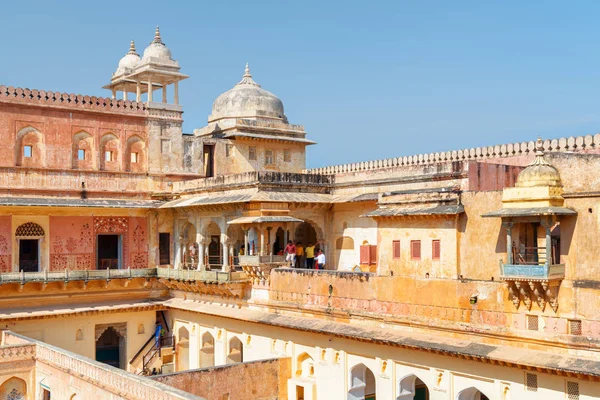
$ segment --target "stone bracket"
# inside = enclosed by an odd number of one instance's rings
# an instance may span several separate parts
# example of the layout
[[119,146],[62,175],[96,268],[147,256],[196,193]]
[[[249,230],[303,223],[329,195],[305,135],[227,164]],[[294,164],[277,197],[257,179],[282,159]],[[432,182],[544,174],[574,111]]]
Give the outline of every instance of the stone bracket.
[[561,281],[560,279],[535,279],[523,277],[524,278],[503,278],[503,279],[507,288],[509,299],[513,302],[515,309],[519,309],[521,301],[529,311],[531,308],[534,300],[538,305],[543,312],[548,302],[555,313],[558,309],[558,293]]

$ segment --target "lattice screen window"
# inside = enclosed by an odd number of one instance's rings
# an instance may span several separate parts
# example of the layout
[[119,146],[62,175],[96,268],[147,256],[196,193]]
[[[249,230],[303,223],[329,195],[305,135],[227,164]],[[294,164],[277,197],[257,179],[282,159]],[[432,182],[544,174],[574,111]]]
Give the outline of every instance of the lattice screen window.
[[538,377],[536,374],[530,373],[526,373],[526,391],[533,392],[537,392],[538,390]]
[[569,320],[569,333],[572,335],[580,336],[582,333],[582,324],[581,320]]
[[39,237],[44,236],[44,232],[43,228],[39,225],[30,221],[19,226],[16,230],[15,236],[20,237]]
[[527,315],[527,329],[533,331],[538,331],[539,329],[539,317],[535,315]]
[[568,381],[567,384],[567,399],[570,400],[579,400],[579,383],[577,382]]

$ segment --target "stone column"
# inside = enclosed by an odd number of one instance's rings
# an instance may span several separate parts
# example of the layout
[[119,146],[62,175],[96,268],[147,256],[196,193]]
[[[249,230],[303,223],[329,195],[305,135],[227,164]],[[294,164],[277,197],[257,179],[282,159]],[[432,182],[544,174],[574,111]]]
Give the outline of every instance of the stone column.
[[264,230],[259,228],[260,232],[260,238],[259,251],[259,255],[262,256],[264,255],[264,238],[265,240]]
[[174,104],[178,105],[179,103],[178,86],[178,81],[174,82]]
[[140,102],[141,100],[141,83],[142,82],[138,81],[136,83],[136,102]]
[[113,89],[112,91],[112,95],[111,97],[112,99],[116,99],[116,90]]
[[150,77],[148,80],[148,102],[152,102],[153,100],[152,83]]
[[245,255],[249,255],[249,229],[245,230],[244,231],[244,253]]
[[287,247],[288,237],[288,225],[286,222],[283,227],[284,231],[284,244],[283,242],[284,249],[286,245]]
[[179,221],[175,218],[174,225],[174,236],[173,234],[174,242],[174,254],[173,267],[174,269],[178,269],[181,262],[181,245],[180,247],[181,242],[179,230]]
[[221,236],[222,254],[222,271],[227,272],[225,271],[229,271],[229,244],[226,235],[222,234]]
[[274,232],[273,227],[267,227],[267,236],[268,240],[267,245],[267,249],[266,254],[268,255],[272,255],[273,253],[273,236]]
[[167,103],[167,85],[165,84],[163,84],[162,91],[162,101],[163,103]]
[[514,225],[514,223],[512,222],[508,222],[504,224],[506,228],[507,232],[507,264],[511,265],[512,264],[514,263],[513,257],[512,238],[512,229]]
[[123,100],[125,101],[129,100],[128,99],[127,91],[123,90],[122,95],[123,93]]
[[549,222],[545,223],[541,225],[545,228],[546,238],[546,258],[545,262],[546,268],[550,268],[549,267],[552,263],[552,251],[551,230],[551,226]]
[[203,240],[198,241],[198,263],[197,270],[205,270],[204,261],[205,245]]

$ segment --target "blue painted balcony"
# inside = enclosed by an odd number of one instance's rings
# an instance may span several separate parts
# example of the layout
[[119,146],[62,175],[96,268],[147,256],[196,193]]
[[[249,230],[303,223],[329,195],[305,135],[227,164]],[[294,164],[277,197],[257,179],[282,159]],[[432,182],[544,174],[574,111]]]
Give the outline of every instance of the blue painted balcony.
[[505,264],[501,264],[501,275],[503,279],[520,279],[525,280],[529,279],[542,280],[549,280],[564,279],[565,273],[565,264],[555,264],[553,259],[558,258],[553,254],[547,257],[546,247],[523,247],[519,249],[513,249],[509,256],[509,262]]

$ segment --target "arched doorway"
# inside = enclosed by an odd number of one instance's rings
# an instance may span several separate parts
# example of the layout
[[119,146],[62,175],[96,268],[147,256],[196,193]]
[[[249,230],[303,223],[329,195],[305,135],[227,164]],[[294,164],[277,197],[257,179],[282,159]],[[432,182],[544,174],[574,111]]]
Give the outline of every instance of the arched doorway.
[[353,367],[350,372],[350,388],[348,394],[348,400],[376,400],[376,383],[374,373],[362,363]]
[[295,231],[294,242],[301,242],[305,247],[309,241],[310,243],[316,244],[318,239],[317,232],[311,223],[307,222],[303,222],[298,225]]
[[179,328],[177,335],[176,358],[177,363],[177,367],[176,371],[184,371],[189,369],[189,332],[186,327],[183,326]]
[[233,337],[229,342],[229,349],[226,364],[239,363],[243,362],[243,345],[241,341],[237,337]]
[[202,345],[200,353],[200,368],[215,366],[214,357],[214,338],[211,333],[205,332],[202,336]]
[[471,387],[466,389],[465,389],[458,394],[456,398],[458,400],[488,400],[490,399],[476,388],[475,387]]
[[5,400],[23,400],[27,399],[27,386],[26,382],[22,379],[15,377],[11,377],[3,383],[0,387],[0,399]]
[[279,227],[276,232],[274,244],[273,242],[273,254],[275,255],[279,255],[277,254],[281,253],[282,255],[286,245],[285,242],[285,233],[283,228]]
[[315,378],[315,374],[314,365],[315,365],[314,360],[311,356],[306,353],[303,353],[298,356],[297,361],[297,365],[296,376],[306,378]]
[[206,233],[204,236],[209,239],[208,252],[208,266],[211,268],[221,268],[222,264],[222,258],[221,233],[220,229],[216,223],[211,222],[206,229]]
[[96,341],[96,361],[98,361],[115,367],[120,368],[122,364],[122,354],[123,338],[116,329],[111,326],[103,331]]
[[196,229],[194,225],[189,222],[184,228],[182,237],[183,241],[182,263],[185,268],[190,269],[196,269],[199,259],[199,247],[196,241]]
[[41,241],[45,235],[44,229],[36,223],[32,222],[28,222],[18,226],[15,232],[15,236],[18,242],[18,247],[19,251],[18,260],[19,270],[26,272],[38,272],[40,269],[40,257],[41,253],[40,248]]
[[399,383],[399,395],[396,400],[429,400],[430,398],[429,390],[423,381],[413,374],[411,374],[401,379]]

